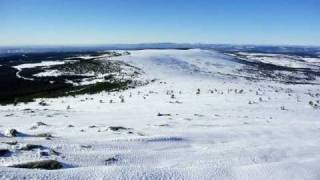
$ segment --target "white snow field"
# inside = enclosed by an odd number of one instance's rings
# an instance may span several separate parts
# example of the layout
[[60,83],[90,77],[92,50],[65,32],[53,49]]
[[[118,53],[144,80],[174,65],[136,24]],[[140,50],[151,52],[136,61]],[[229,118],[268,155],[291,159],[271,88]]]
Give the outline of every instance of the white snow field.
[[[250,179],[283,180],[320,179],[320,110],[317,105],[319,101],[320,85],[286,84],[268,80],[252,81],[236,77],[243,65],[228,60],[231,57],[212,51],[194,49],[190,50],[149,50],[131,51],[129,55],[111,58],[123,61],[140,68],[145,72],[141,78],[155,81],[148,85],[119,92],[103,93],[53,99],[39,99],[34,103],[0,106],[0,142],[17,142],[16,146],[0,143],[0,148],[8,148],[11,152],[10,156],[0,158],[0,179],[191,179],[225,179],[246,180]],[[22,169],[7,167],[11,165],[46,159],[53,159],[63,163],[64,168],[59,170]],[[43,145],[43,148],[26,151],[18,150],[27,144]],[[5,131],[13,128],[24,134],[17,137],[7,137]],[[52,133],[51,139],[33,136],[40,133]],[[39,101],[45,101],[49,106],[40,106]],[[111,126],[120,126],[124,128],[108,128]],[[61,154],[50,153],[51,149]],[[48,125],[37,125],[39,121]],[[44,151],[50,155],[44,156]],[[124,96],[124,102],[120,101]]]

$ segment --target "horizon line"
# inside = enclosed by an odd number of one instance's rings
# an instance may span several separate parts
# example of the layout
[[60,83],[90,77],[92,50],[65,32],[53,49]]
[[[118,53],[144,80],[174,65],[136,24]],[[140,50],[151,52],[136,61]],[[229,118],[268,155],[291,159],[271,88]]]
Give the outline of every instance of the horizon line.
[[277,46],[298,47],[319,47],[320,49],[320,43],[319,45],[311,44],[284,44],[286,43],[281,44],[277,44],[249,43],[186,43],[166,42],[142,42],[138,43],[101,43],[93,44],[95,43],[89,44],[33,44],[35,45],[29,44],[21,44],[13,45],[15,44],[1,45],[0,43],[0,48],[9,48],[20,47],[30,48],[34,47],[35,48],[39,48],[43,47],[45,48],[66,47],[88,47],[117,46],[128,46],[149,45],[166,45],[164,44],[171,45],[209,45],[224,46],[222,45],[229,46]]

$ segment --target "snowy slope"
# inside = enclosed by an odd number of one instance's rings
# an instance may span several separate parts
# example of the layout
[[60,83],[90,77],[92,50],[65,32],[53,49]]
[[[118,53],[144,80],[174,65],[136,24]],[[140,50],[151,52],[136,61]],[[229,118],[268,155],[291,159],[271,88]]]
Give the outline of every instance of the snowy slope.
[[[9,148],[13,153],[8,157],[0,157],[0,179],[269,179],[319,179],[320,175],[320,143],[320,125],[319,121],[320,109],[309,105],[309,100],[316,104],[319,99],[320,87],[315,85],[288,85],[270,81],[251,81],[236,77],[243,65],[230,60],[228,56],[212,51],[195,49],[191,50],[148,50],[132,51],[130,55],[112,58],[141,68],[145,73],[142,78],[156,81],[148,85],[124,91],[55,99],[44,99],[50,106],[39,106],[40,99],[33,103],[3,106],[0,107],[0,142],[18,141],[17,145],[0,144],[0,148]],[[48,171],[9,168],[5,166],[42,159],[55,159],[64,164],[65,169]],[[19,147],[27,143],[39,144],[45,147],[41,150],[19,151]],[[14,138],[6,137],[5,130],[15,128],[26,135]],[[32,136],[39,133],[51,133],[54,137],[50,140]],[[40,153],[53,149],[62,155],[41,156]],[[129,129],[114,131],[110,130],[109,126],[122,126]],[[40,121],[49,125],[31,128]],[[104,162],[110,158],[117,159],[111,163]],[[124,97],[125,102],[121,103],[119,96]],[[158,116],[159,112],[165,116]]]

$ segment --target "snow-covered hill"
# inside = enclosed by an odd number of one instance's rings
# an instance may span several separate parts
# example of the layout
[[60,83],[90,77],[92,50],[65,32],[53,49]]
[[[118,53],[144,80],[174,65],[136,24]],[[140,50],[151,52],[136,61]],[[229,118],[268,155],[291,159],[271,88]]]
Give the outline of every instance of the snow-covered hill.
[[[276,79],[259,74],[259,69],[253,65],[254,71],[248,71],[248,64],[236,61],[233,56],[207,50],[193,49],[189,50],[147,50],[131,51],[129,55],[114,57],[110,59],[127,63],[141,69],[145,73],[139,78],[153,82],[145,86],[118,92],[105,92],[93,95],[83,95],[75,97],[63,97],[55,99],[39,99],[35,102],[24,104],[0,106],[0,148],[11,151],[0,158],[0,179],[269,179],[319,179],[320,173],[320,129],[319,114],[320,88],[317,77],[311,80],[313,84],[285,84],[280,80],[286,79],[285,72],[280,72],[282,76]],[[16,164],[47,159],[54,159],[62,163],[65,168],[58,170],[40,170],[22,169],[7,167]],[[8,137],[10,129],[15,129],[19,132],[16,137]],[[24,150],[27,144],[41,145],[41,147]],[[47,106],[40,105],[44,100]],[[44,132],[51,135],[43,136]]]

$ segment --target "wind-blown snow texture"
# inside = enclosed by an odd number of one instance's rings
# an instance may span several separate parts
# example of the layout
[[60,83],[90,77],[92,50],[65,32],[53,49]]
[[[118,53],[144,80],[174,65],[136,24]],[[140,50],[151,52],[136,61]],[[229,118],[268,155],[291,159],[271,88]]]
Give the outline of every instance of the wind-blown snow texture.
[[[319,108],[310,105],[310,101],[318,104],[320,89],[318,85],[292,85],[269,81],[252,81],[237,77],[243,65],[230,60],[231,57],[212,51],[194,49],[192,50],[148,50],[132,51],[130,55],[112,58],[141,68],[145,73],[142,78],[156,80],[148,85],[124,91],[45,100],[50,106],[39,106],[40,99],[33,103],[4,106],[0,107],[0,138],[2,142],[18,141],[17,145],[0,144],[0,148],[9,148],[12,152],[12,156],[0,158],[0,179],[229,179],[320,179],[320,135]],[[64,169],[47,171],[9,168],[10,165],[44,159],[55,159],[64,164]],[[44,148],[31,151],[20,151],[16,149],[26,144],[41,144]],[[5,137],[5,129],[14,128],[25,134],[14,138]],[[62,154],[41,157],[40,153],[52,149]],[[41,133],[50,133],[54,136],[49,140],[32,136]],[[125,127],[116,131],[109,126]],[[40,121],[48,125],[35,126]]]

